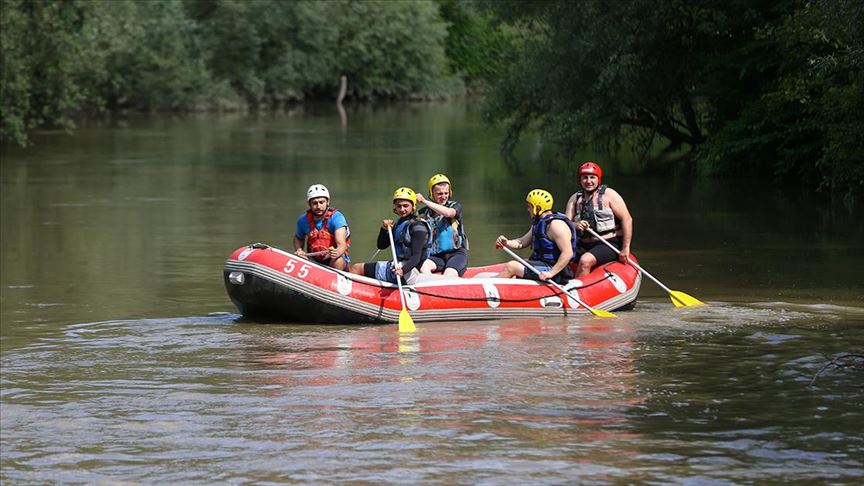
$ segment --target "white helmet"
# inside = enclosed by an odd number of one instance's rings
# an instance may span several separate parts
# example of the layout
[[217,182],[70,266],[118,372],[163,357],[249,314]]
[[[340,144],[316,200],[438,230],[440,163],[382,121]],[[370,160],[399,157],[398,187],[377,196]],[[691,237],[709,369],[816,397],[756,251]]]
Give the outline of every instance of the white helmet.
[[307,202],[313,198],[322,197],[326,197],[329,201],[330,195],[328,189],[324,185],[320,184],[313,184],[308,188],[307,193]]

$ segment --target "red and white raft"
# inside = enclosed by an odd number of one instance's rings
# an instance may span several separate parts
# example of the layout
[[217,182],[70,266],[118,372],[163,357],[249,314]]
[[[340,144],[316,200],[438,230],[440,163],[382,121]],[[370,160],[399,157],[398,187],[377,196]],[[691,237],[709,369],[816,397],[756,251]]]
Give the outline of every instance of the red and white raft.
[[[356,324],[397,322],[402,307],[397,285],[333,269],[268,245],[255,244],[235,250],[224,264],[224,281],[230,298],[244,316],[298,323],[323,324]],[[495,278],[503,264],[468,268],[463,279],[434,275],[421,277],[416,285],[404,287],[406,305],[414,321],[455,321],[588,315],[588,311],[569,296],[553,286],[531,280]],[[586,277],[572,280],[564,287],[587,305],[596,309],[611,311],[630,308],[635,304],[641,281],[641,274],[630,265],[613,262],[598,267]]]

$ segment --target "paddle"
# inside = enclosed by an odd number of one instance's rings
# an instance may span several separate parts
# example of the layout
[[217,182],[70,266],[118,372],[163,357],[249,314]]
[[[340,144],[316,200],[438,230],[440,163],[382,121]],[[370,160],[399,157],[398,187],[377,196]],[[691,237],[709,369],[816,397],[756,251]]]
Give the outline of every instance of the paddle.
[[[668,293],[673,303],[676,307],[686,307],[705,306],[706,304],[691,296],[683,292],[672,290],[670,289],[649,273],[637,264],[628,258],[626,259],[630,264],[647,276]],[[591,233],[595,237],[611,248],[615,252],[620,255],[620,251],[611,244],[605,239],[601,237],[592,229],[588,227],[587,231]]]
[[[402,309],[399,316],[398,323],[398,328],[399,332],[415,332],[416,330],[413,320],[407,310],[405,302],[405,297],[403,293],[402,285],[400,276],[396,275],[397,284],[399,292]],[[394,270],[397,268],[398,262],[396,253],[392,229],[389,225],[387,228],[393,260]]]
[[[616,315],[610,312],[598,309],[594,309],[583,302],[579,298],[575,293],[571,293],[559,284],[552,280],[544,282],[554,286],[574,299],[576,302],[589,311],[596,317],[616,317]],[[519,261],[524,266],[532,271],[539,276],[540,275],[540,271],[505,246],[501,247],[512,257]]]
[[307,259],[309,259],[324,255],[325,254],[329,253],[329,250],[322,250],[324,251],[320,251],[309,253],[305,253],[301,256]]

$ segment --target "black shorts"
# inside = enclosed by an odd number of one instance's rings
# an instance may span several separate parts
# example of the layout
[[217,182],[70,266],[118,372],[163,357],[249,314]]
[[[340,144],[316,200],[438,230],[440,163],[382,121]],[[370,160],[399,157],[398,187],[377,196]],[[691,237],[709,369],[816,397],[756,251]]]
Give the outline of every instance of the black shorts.
[[[586,243],[580,241],[577,250],[576,254],[573,259],[574,263],[578,261],[584,253],[591,253],[597,261],[597,265],[599,265],[618,260],[618,254],[602,242],[598,241]],[[620,250],[622,243],[622,237],[618,236],[605,241],[607,241]]]
[[464,247],[456,250],[448,252],[440,253],[436,255],[431,255],[428,259],[435,263],[436,267],[434,271],[438,272],[442,272],[447,268],[451,268],[455,269],[460,277],[465,273],[468,265],[468,252]]

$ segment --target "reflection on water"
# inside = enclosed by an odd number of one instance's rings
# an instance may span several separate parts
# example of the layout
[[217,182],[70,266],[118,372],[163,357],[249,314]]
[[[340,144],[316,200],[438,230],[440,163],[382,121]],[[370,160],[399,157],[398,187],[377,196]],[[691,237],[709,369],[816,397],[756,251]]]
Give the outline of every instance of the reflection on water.
[[[34,148],[2,147],[0,154],[0,223],[3,347],[25,342],[62,324],[130,318],[171,317],[232,310],[219,278],[213,278],[230,251],[255,240],[290,249],[295,218],[304,210],[304,191],[314,181],[328,184],[334,205],[344,211],[352,228],[352,257],[359,262],[371,256],[381,218],[392,216],[389,199],[395,186],[407,185],[422,189],[431,174],[443,172],[451,177],[455,197],[465,206],[465,224],[471,239],[471,263],[478,265],[502,261],[492,242],[500,234],[521,234],[530,226],[523,209],[524,194],[533,187],[547,187],[562,204],[575,188],[575,177],[543,172],[544,165],[523,161],[524,174],[516,176],[502,162],[497,148],[501,133],[482,127],[474,110],[458,104],[424,104],[373,109],[353,108],[346,132],[332,106],[280,115],[168,118],[133,118],[118,125],[83,127],[73,137],[52,131],[36,135]],[[707,301],[736,303],[776,301],[858,306],[864,285],[859,273],[864,266],[864,218],[820,205],[818,201],[773,190],[755,207],[750,196],[766,190],[756,180],[709,180],[629,175],[627,160],[590,153],[604,163],[605,180],[623,194],[635,219],[634,251],[646,269],[671,287]],[[644,302],[668,297],[648,281],[640,293]]]
[[671,287],[703,299],[710,307],[674,309],[663,291],[646,281],[636,310],[606,321],[586,318],[423,324],[416,334],[400,335],[393,326],[312,326],[248,322],[233,314],[220,275],[229,251],[255,240],[289,248],[304,191],[313,182],[325,182],[351,222],[355,260],[369,255],[394,187],[406,184],[422,188],[430,174],[446,172],[463,204],[475,264],[501,261],[492,244],[498,234],[519,234],[528,228],[522,201],[528,188],[547,187],[563,202],[575,182],[522,159],[516,167],[502,163],[497,151],[498,133],[484,129],[463,105],[423,105],[378,110],[349,108],[347,128],[332,107],[283,115],[130,119],[122,126],[85,126],[72,137],[56,133],[37,134],[34,149],[3,148],[0,170],[0,264],[0,483],[203,483],[226,482],[517,484],[759,482],[789,479],[800,482],[852,482],[864,474],[864,388],[859,367],[827,366],[833,356],[864,350],[862,219],[824,209],[805,198],[770,191],[757,207],[750,196],[762,193],[757,181],[693,181],[628,175],[628,162],[609,159],[606,180],[624,195],[637,222],[634,249],[644,267]]
[[236,315],[181,319],[101,322],[66,326],[58,336],[3,353],[2,457],[6,482],[98,482],[107,480],[205,482],[218,478],[234,481],[337,481],[477,483],[510,481],[551,484],[581,480],[605,482],[632,481],[745,481],[781,477],[802,480],[855,478],[864,470],[860,424],[864,418],[861,375],[835,368],[810,385],[825,356],[847,347],[861,347],[863,316],[826,322],[818,311],[754,308],[713,307],[680,313],[657,307],[610,320],[589,318],[424,324],[415,335],[400,338],[393,326],[333,327],[270,325],[236,322]]

